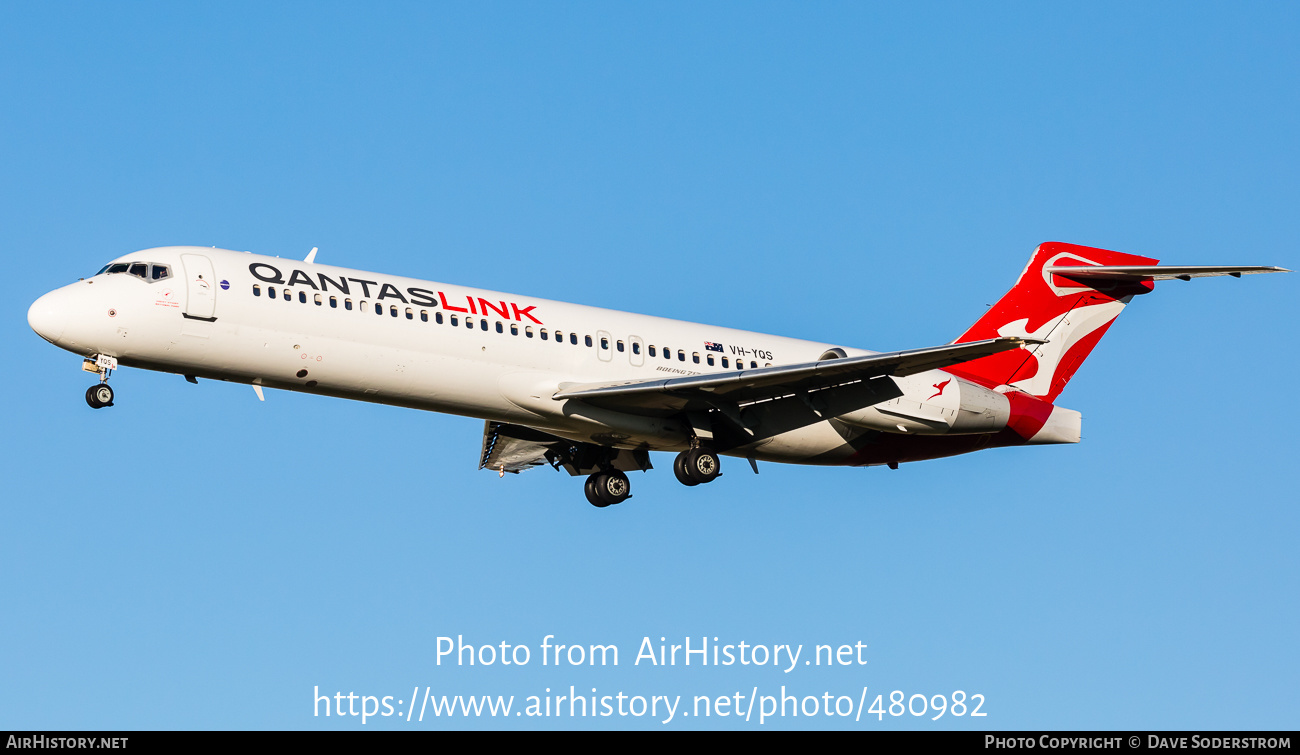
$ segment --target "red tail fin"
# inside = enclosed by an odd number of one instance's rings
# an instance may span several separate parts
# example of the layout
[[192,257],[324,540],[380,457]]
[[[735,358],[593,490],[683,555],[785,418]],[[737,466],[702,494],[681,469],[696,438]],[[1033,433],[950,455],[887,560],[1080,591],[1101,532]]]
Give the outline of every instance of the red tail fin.
[[1035,348],[1004,352],[949,368],[947,371],[991,388],[1005,384],[1053,402],[1132,296],[1151,291],[1152,282],[1087,283],[1046,273],[1043,268],[1050,265],[1155,265],[1158,260],[1123,253],[1050,241],[1039,246],[1014,286],[954,343],[1012,335],[1047,340]]

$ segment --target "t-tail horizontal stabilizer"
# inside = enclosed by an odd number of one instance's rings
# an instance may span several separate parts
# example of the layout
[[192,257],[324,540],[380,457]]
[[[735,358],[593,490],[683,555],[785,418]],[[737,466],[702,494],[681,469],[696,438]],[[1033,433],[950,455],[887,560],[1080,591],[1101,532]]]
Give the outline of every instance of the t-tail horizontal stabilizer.
[[1065,266],[1057,265],[1044,268],[1046,273],[1083,282],[1095,281],[1126,282],[1156,281],[1177,279],[1187,281],[1193,278],[1226,276],[1239,277],[1245,275],[1284,272],[1292,272],[1287,269],[1274,266],[1218,266],[1126,265]]
[[1021,351],[998,354],[951,367],[947,371],[990,389],[1004,384],[1053,403],[1121,311],[1135,297],[1153,291],[1157,281],[1201,277],[1234,276],[1290,271],[1276,266],[1184,266],[1160,265],[1157,259],[1115,251],[1049,241],[1038,246],[1015,285],[954,343],[967,343],[1004,335],[1044,339],[1049,343]]

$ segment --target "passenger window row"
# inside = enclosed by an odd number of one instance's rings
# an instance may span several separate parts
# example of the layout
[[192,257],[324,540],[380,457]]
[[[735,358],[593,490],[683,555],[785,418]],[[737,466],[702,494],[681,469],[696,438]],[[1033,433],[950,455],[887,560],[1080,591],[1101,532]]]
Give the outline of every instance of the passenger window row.
[[[287,287],[278,290],[273,286],[266,286],[266,298],[293,301],[293,290]],[[407,307],[402,311],[395,305],[389,305],[387,311],[390,317],[414,320],[417,314],[413,308]],[[544,327],[535,332],[533,326],[525,326],[522,331],[527,338],[537,337],[543,341],[552,340],[552,334]],[[492,328],[486,318],[477,318],[477,328],[485,333]],[[368,312],[372,306],[365,300],[359,300],[356,307],[357,311]],[[325,300],[321,293],[314,293],[311,300],[317,306],[324,306]],[[553,333],[553,340],[557,343],[564,343],[566,334],[556,329]],[[445,324],[444,314],[440,311],[435,311],[432,316],[435,324]],[[475,317],[464,316],[464,327],[475,330]],[[381,316],[386,313],[383,303],[375,302],[373,306],[374,313]],[[430,322],[429,310],[419,309],[418,314],[419,321]],[[508,326],[511,335],[518,336],[521,330],[519,324],[511,322]],[[579,345],[579,334],[571,332],[567,334],[570,345]],[[343,309],[350,311],[355,308],[352,298],[343,298]],[[450,326],[460,327],[460,315],[449,314]],[[327,299],[330,308],[339,308],[339,299],[331,294]],[[502,334],[506,333],[506,324],[496,320],[494,327],[496,332]],[[673,360],[673,350],[663,346],[662,353],[665,360]],[[610,349],[610,340],[606,337],[600,337],[600,349],[606,350]],[[582,337],[585,347],[594,347],[593,336],[586,335]],[[308,303],[308,294],[301,290],[296,293],[300,303]],[[253,296],[261,297],[263,293],[261,284],[253,284]],[[720,358],[722,368],[731,369],[729,357],[724,355]],[[635,341],[631,345],[632,354],[641,354],[641,344]],[[704,357],[709,366],[716,366],[714,354],[710,353]],[[617,340],[615,347],[618,352],[625,352],[626,348],[623,340]],[[690,356],[694,364],[701,364],[701,355],[697,351]],[[676,351],[678,361],[685,362],[687,358],[686,353],[680,349]],[[656,357],[657,347],[650,344],[647,348],[649,357]],[[735,369],[744,368],[744,360],[736,359]],[[750,368],[758,368],[757,361],[750,361]]]

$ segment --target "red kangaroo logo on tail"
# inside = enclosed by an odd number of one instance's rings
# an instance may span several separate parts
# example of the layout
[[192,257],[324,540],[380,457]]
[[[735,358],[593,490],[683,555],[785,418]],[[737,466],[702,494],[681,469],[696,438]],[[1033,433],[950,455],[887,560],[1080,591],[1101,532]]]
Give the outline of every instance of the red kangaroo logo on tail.
[[931,396],[926,399],[929,400],[939,396],[943,394],[945,387],[951,382],[951,378],[941,383],[935,384],[931,387],[937,388],[937,392]]

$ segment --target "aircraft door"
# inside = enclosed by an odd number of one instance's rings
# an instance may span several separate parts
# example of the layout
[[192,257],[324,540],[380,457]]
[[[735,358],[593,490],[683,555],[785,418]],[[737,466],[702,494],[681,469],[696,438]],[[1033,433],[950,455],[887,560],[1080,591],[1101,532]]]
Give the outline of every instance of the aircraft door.
[[637,336],[629,336],[630,348],[629,360],[632,366],[643,366],[645,357],[644,351],[645,347],[641,338]]
[[213,265],[208,257],[196,254],[181,254],[187,282],[187,294],[185,310],[185,318],[215,321],[215,291],[217,286]]

